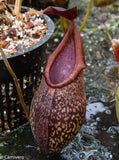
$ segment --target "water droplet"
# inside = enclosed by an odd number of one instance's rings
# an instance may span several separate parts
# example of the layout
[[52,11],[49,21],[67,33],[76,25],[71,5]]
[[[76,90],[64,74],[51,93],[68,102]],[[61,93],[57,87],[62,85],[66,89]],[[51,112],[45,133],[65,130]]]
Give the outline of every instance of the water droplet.
[[112,159],[113,157],[112,153],[111,155],[110,153],[109,158]]
[[101,120],[100,116],[99,118],[98,116],[96,119],[97,122],[100,122]]
[[111,115],[111,110],[108,109],[104,112],[108,115]]
[[92,52],[92,48],[89,48],[89,51]]
[[91,64],[89,63],[87,63],[87,66],[91,66]]
[[83,160],[85,159],[85,153],[80,153],[79,156],[80,159]]
[[54,42],[59,42],[59,40],[60,39],[56,38],[55,37]]

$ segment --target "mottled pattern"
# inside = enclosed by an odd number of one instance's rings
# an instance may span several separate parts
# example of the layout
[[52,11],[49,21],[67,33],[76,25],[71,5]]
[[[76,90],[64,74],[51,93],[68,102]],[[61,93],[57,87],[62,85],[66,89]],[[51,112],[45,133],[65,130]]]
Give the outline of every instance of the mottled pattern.
[[83,75],[83,71],[81,71],[79,75],[75,81],[62,88],[50,88],[46,83],[43,76],[43,78],[41,84],[36,93],[32,101],[30,114],[30,118],[31,126],[33,133],[40,148],[43,152],[50,154],[61,151],[64,147],[68,145],[78,132],[83,123],[85,116],[85,112],[86,108],[84,88]]
[[47,152],[48,144],[47,146],[48,140],[48,134],[49,122],[50,110],[52,103],[53,95],[52,97],[52,92],[50,92],[49,88],[44,84],[45,82],[44,78],[43,78],[40,86],[36,92],[34,96],[31,104],[30,119],[32,131],[37,142],[43,152]]

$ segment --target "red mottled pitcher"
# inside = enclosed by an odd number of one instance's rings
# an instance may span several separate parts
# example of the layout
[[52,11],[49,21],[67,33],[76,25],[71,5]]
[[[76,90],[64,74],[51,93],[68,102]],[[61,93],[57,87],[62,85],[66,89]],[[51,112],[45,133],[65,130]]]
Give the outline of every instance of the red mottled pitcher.
[[114,54],[115,60],[118,61],[119,61],[119,38],[117,39],[112,39],[111,42],[112,47]]
[[52,54],[48,57],[47,62],[42,80],[40,85],[33,98],[31,106],[30,115],[30,122],[33,134],[42,152],[48,154],[52,154],[60,151],[70,143],[79,131],[84,121],[86,108],[86,99],[84,89],[83,70],[86,66],[84,60],[83,50],[82,45],[82,40],[77,29],[74,19],[76,18],[77,14],[77,7],[68,10],[57,7],[48,7],[43,13],[49,14],[53,14],[57,15],[62,16],[70,20],[70,25],[68,30],[63,40]]

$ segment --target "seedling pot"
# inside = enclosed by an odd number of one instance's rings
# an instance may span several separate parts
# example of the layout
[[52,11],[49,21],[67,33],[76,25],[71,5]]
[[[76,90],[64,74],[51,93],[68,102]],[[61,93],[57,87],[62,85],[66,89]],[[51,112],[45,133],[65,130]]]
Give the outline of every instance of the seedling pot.
[[[52,21],[48,16],[44,14],[43,17],[45,22],[48,26],[48,31],[40,41],[33,45],[29,47],[14,53],[12,55],[8,54],[6,56],[10,64],[18,79],[22,89],[24,95],[25,103],[29,106],[35,89],[39,84],[41,76],[41,67],[43,67],[46,56],[45,54],[45,50],[47,42],[52,35],[54,30],[54,25]],[[0,57],[0,132],[11,130],[26,122],[27,120],[21,106],[12,77],[11,76],[8,72],[6,67],[3,61],[2,57]],[[22,12],[25,12],[29,10],[28,6],[27,8],[22,6]],[[14,7],[13,5],[10,6]]]

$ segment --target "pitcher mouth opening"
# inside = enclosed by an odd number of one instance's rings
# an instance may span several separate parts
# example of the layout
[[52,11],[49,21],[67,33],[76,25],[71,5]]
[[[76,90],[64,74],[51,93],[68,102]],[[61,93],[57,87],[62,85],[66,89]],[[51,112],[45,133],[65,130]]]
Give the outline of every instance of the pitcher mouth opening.
[[49,56],[47,60],[47,64],[45,68],[44,75],[46,82],[50,87],[59,88],[69,84],[70,83],[74,81],[82,69],[86,68],[86,67],[83,54],[82,39],[78,31],[74,20],[73,19],[70,23],[70,26],[67,33],[62,41],[53,53]]
[[71,37],[68,41],[66,45],[57,57],[51,68],[50,73],[49,72],[50,79],[53,84],[57,84],[61,83],[70,76],[71,73],[73,72],[75,65],[76,60],[75,59],[76,55],[75,57],[75,48],[73,38],[73,36],[71,36]]

